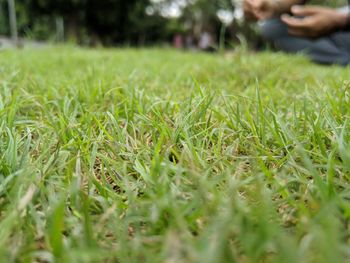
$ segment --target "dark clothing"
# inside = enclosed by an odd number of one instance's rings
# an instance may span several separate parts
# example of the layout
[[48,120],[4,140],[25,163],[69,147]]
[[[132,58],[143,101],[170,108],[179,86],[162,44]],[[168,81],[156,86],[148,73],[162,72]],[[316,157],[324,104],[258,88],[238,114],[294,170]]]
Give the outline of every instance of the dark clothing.
[[277,49],[290,53],[295,53],[300,52],[305,54],[313,60],[314,62],[324,64],[335,64],[346,65],[350,64],[350,31],[341,31],[333,33],[327,36],[316,39],[302,38],[293,36],[288,33],[287,27],[279,18],[275,18],[263,22],[260,27],[262,35],[264,39],[272,42]]

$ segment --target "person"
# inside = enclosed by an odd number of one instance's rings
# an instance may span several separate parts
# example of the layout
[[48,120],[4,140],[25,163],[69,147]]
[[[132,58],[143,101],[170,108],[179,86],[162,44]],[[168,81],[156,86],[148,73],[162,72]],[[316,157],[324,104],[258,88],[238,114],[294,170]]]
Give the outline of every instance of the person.
[[212,35],[212,34],[207,31],[203,31],[201,34],[198,42],[198,46],[199,50],[204,51],[210,52],[214,52],[215,50],[215,41]]
[[336,9],[320,6],[304,5],[303,0],[244,0],[243,5],[245,18],[259,22],[261,34],[264,39],[271,42],[277,49],[285,52],[292,53],[303,52],[315,62],[323,64],[335,64],[346,65],[350,64],[350,23],[349,8]]
[[180,34],[178,33],[174,35],[173,44],[173,46],[177,49],[183,49],[184,46],[183,41],[183,36]]

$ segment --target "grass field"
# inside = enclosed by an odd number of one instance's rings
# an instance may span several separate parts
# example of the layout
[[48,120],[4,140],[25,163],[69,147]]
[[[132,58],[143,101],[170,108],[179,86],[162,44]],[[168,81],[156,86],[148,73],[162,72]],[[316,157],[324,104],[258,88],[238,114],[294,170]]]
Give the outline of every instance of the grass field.
[[350,81],[349,68],[316,66],[301,58],[269,53],[249,54],[243,51],[224,55],[194,54],[165,50],[87,50],[70,47],[60,47],[37,50],[7,51],[0,54],[0,262],[160,262],[173,263],[199,262],[203,263],[236,262],[248,263],[265,262],[350,262]]

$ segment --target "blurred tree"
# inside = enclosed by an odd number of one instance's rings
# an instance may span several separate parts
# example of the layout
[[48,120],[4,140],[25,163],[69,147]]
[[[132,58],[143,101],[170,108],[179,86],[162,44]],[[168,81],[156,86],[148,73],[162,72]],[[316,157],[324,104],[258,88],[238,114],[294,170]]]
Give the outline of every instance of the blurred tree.
[[[86,44],[95,44],[102,43],[107,45],[124,43],[133,44],[143,44],[152,43],[163,40],[170,40],[173,32],[185,32],[191,30],[198,33],[205,29],[211,31],[217,35],[222,24],[218,17],[218,11],[223,10],[234,11],[234,6],[230,0],[166,0],[162,1],[146,0],[16,0],[16,8],[18,20],[18,26],[20,35],[43,39],[57,39],[58,34],[61,40],[63,30],[67,39]],[[176,17],[166,14],[163,9],[167,5],[173,5],[181,2],[181,10]],[[4,20],[0,24],[0,31],[9,35],[8,12],[5,12],[6,20],[0,14],[0,19]],[[0,0],[2,11],[7,10],[7,0]]]
[[180,1],[172,0],[162,0],[160,1],[156,1],[152,4],[156,10],[161,13],[168,8],[173,9],[178,8],[180,12],[179,11],[177,15],[177,19],[185,31],[189,31],[193,34],[198,38],[201,33],[205,31],[210,33],[218,39],[223,26],[226,26],[225,22],[220,19],[219,15],[220,11],[224,11],[231,14],[233,19],[233,13],[235,9],[234,4],[232,0],[184,0]]
[[93,40],[100,42],[101,41],[105,44],[118,43],[143,44],[150,40],[161,36],[163,31],[165,30],[166,19],[159,16],[148,16],[145,11],[150,4],[150,0],[87,0],[86,13],[86,26],[89,32],[93,36]]
[[10,30],[12,39],[14,42],[17,47],[18,45],[18,36],[17,19],[16,12],[15,1],[13,0],[8,0],[8,5],[10,25]]
[[137,0],[131,9],[128,15],[127,36],[132,42],[137,43],[141,45],[145,44],[149,42],[153,42],[157,40],[157,38],[162,39],[166,38],[169,34],[167,26],[168,20],[158,14],[147,15],[145,11],[147,7],[151,5],[151,2],[148,0]]
[[26,1],[30,11],[32,14],[41,15],[49,15],[53,17],[63,17],[65,24],[68,39],[73,41],[77,41],[79,37],[81,27],[82,27],[85,15],[86,5],[87,0],[57,0],[53,1],[47,0],[21,0]]
[[95,44],[102,43],[108,45],[117,43],[143,44],[149,41],[161,38],[166,34],[166,19],[160,16],[148,16],[145,11],[146,7],[150,5],[150,0],[58,0],[54,1],[46,0],[18,0],[19,6],[21,19],[27,27],[25,30],[21,25],[21,31],[42,38],[46,30],[48,35],[53,35],[54,28],[57,27],[58,22],[63,17],[66,36],[69,40],[76,42]]
[[0,0],[0,34],[7,34],[8,30],[8,22],[7,17],[8,17],[5,11],[6,6],[4,0]]
[[85,20],[87,29],[91,33],[96,37],[103,40],[104,43],[113,42],[121,42],[125,40],[127,35],[128,26],[130,26],[128,16],[132,8],[135,4],[137,0],[131,0],[127,1],[119,0],[87,0],[86,15],[86,20]]

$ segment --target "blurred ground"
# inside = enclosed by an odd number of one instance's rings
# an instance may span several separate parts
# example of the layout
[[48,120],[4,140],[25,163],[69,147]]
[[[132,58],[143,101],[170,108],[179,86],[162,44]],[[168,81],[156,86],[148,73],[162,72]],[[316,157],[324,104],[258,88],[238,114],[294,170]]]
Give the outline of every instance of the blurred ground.
[[[10,38],[4,36],[0,36],[0,50],[15,48],[16,46],[13,40]],[[42,47],[47,46],[47,43],[43,42],[26,40],[21,39],[20,42],[20,46],[23,47],[39,48]]]

